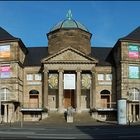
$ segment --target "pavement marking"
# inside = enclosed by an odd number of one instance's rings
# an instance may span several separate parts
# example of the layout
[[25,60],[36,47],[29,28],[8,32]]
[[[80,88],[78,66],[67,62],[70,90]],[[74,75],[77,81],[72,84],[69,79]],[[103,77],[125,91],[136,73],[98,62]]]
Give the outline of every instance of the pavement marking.
[[84,136],[89,134],[71,134],[73,133],[69,134],[65,134],[61,133],[61,135],[60,133],[56,134],[55,132],[55,134],[53,133],[51,134],[33,134],[36,135],[45,135],[43,136],[47,135],[45,136],[49,135],[47,136],[51,135],[62,136],[60,135],[64,136],[69,136],[74,135],[74,136],[78,135],[79,136]]
[[18,130],[57,130],[53,128],[11,128],[12,131],[12,129],[15,130],[17,129]]
[[130,139],[135,138],[137,137],[140,138],[140,135],[135,135],[129,136],[131,135],[127,136],[129,135],[125,136],[119,136],[118,138],[122,139],[123,138],[132,138]]
[[41,139],[76,139],[76,137],[49,137],[51,136],[47,137],[42,137],[38,136],[40,137],[34,136],[27,136],[26,138]]
[[13,135],[17,134],[15,135],[20,134],[31,134],[31,135],[36,133],[34,132],[25,132],[21,131],[23,132],[20,132],[16,131],[18,132],[8,131],[0,131],[0,134],[11,134],[9,135],[13,134]]

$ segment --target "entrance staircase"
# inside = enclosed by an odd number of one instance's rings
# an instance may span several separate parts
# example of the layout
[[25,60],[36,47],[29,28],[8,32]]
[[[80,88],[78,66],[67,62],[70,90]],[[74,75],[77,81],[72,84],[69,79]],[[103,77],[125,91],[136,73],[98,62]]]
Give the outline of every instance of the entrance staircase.
[[[67,123],[64,113],[52,112],[50,112],[47,118],[40,121],[40,123],[47,124],[55,124],[59,125],[63,124],[67,124]],[[83,112],[81,113],[74,113],[73,116],[73,123],[71,124],[92,124],[97,121],[93,119],[88,112]]]

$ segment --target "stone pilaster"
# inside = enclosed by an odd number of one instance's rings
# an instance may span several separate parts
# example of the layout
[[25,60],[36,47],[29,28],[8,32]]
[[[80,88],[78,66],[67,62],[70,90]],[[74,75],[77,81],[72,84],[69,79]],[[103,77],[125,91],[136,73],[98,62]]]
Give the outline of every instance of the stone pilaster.
[[43,92],[44,90],[43,95],[44,93],[43,100],[43,106],[44,108],[48,108],[48,70],[45,70],[44,73],[43,81],[44,79],[43,84]]
[[59,106],[58,110],[61,114],[62,113],[64,108],[63,105],[63,92],[64,88],[63,83],[63,72],[65,72],[61,69],[57,72],[59,72]]
[[94,70],[92,70],[92,76],[91,80],[92,78],[91,87],[91,93],[90,91],[91,95],[90,98],[91,96],[91,103],[90,101],[91,108],[94,108],[92,109],[96,108],[96,71]]
[[77,108],[76,109],[79,114],[81,111],[81,70],[79,69],[75,72],[77,72],[77,79],[76,90],[77,88],[76,92],[76,96]]
[[15,119],[14,109],[14,105],[12,104],[8,104],[8,120],[9,124],[11,122],[17,121]]

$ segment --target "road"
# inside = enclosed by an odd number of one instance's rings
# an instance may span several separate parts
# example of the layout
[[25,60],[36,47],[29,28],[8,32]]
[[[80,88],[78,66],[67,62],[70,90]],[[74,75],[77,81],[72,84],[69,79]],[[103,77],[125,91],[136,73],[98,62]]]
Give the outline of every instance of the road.
[[133,126],[129,126],[111,125],[72,125],[58,126],[54,126],[36,125],[30,126],[32,125],[28,126],[25,126],[21,128],[22,127],[16,126],[17,127],[13,126],[12,127],[6,126],[7,127],[1,126],[0,129],[0,139],[140,139],[140,125]]

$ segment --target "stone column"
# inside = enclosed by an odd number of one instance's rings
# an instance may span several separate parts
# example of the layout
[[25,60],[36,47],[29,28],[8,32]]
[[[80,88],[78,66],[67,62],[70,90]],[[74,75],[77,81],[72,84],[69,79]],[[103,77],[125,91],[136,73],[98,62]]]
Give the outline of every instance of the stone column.
[[91,90],[92,90],[91,93],[91,97],[90,102],[91,108],[94,108],[92,109],[96,108],[96,72],[94,71],[92,71],[92,77]]
[[43,79],[44,77],[43,86],[43,95],[44,93],[43,100],[43,106],[44,108],[48,108],[48,70],[46,70],[44,71],[44,75]]
[[59,72],[59,106],[58,111],[61,113],[63,113],[63,108],[64,110],[63,103],[63,92],[64,88],[63,83],[63,70],[61,69],[57,72]]
[[132,117],[131,106],[132,106],[131,103],[128,103],[128,121],[132,122],[130,121],[132,121]]
[[77,70],[76,73],[77,71],[77,82],[76,87],[77,91],[76,92],[76,96],[77,108],[76,109],[79,114],[81,111],[81,70]]
[[8,122],[8,118],[7,109],[7,104],[5,104],[4,107],[4,122]]
[[136,115],[135,104],[133,104],[133,122],[137,121],[136,120]]

